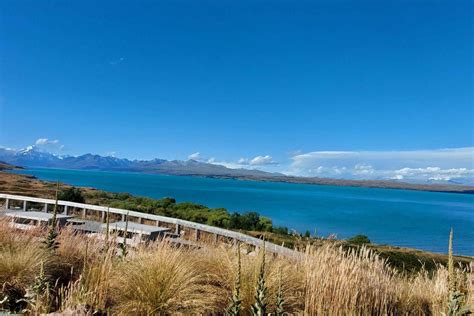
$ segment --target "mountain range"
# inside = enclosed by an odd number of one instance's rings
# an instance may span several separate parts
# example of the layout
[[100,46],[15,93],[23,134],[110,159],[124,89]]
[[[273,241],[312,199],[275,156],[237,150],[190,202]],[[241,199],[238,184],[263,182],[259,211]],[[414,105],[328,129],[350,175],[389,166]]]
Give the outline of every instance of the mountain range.
[[19,150],[0,148],[0,160],[10,164],[25,167],[59,168],[72,169],[112,171],[125,171],[180,175],[192,175],[224,177],[256,177],[261,176],[270,177],[283,175],[276,173],[270,173],[258,170],[240,169],[232,169],[224,166],[202,162],[190,159],[185,161],[179,160],[173,160],[171,161],[162,159],[144,160],[132,160],[108,156],[102,156],[90,153],[78,156],[60,156],[50,153],[38,150],[35,146],[28,146],[27,148]]
[[193,160],[166,160],[162,159],[142,160],[133,160],[108,156],[103,156],[90,153],[78,156],[61,156],[39,150],[34,146],[29,146],[25,149],[17,150],[0,147],[0,162],[4,162],[12,165],[24,167],[58,168],[69,169],[138,172],[160,174],[198,176],[266,181],[286,182],[290,183],[361,187],[382,188],[403,189],[474,194],[474,186],[451,184],[419,184],[396,181],[378,180],[356,180],[309,177],[298,177],[252,169],[232,169],[224,166]]

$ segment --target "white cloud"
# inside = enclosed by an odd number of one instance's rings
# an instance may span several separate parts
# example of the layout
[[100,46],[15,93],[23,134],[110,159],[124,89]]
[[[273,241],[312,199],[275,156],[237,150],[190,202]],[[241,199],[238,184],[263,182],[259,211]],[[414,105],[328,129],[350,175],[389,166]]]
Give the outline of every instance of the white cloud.
[[375,169],[370,165],[362,164],[358,164],[354,166],[355,171],[354,173],[358,175],[371,175],[375,173]]
[[236,164],[243,165],[259,166],[266,165],[272,165],[279,164],[275,161],[274,161],[272,157],[268,155],[262,156],[259,155],[251,159],[245,158],[240,158]]
[[474,178],[474,169],[460,168],[442,169],[438,167],[414,168],[406,168],[408,167],[396,170],[395,169],[393,177],[397,179],[414,180],[421,178],[427,179],[433,181],[448,181],[465,178]]
[[245,168],[253,169],[256,167],[261,167],[279,164],[275,161],[274,161],[272,157],[268,155],[260,155],[250,159],[248,158],[241,158],[237,161],[225,161],[219,160],[214,157],[208,158],[204,156],[199,152],[195,152],[187,156],[188,160],[194,160],[207,163],[219,165],[234,169]]
[[33,147],[37,150],[51,153],[56,154],[60,154],[62,153],[64,149],[64,145],[60,144],[60,141],[56,139],[52,140],[47,138],[38,138],[33,146],[29,146],[26,148],[30,147],[34,148]]
[[193,153],[188,156],[188,160],[194,160],[198,161],[202,159],[200,152],[197,152]]
[[428,150],[400,151],[320,151],[294,155],[291,163],[286,173],[294,175],[344,178],[357,179],[393,179],[409,181],[458,181],[464,183],[474,183],[474,147]]
[[262,165],[277,164],[277,162],[273,160],[273,159],[271,156],[267,155],[263,156],[257,156],[250,160],[250,165]]
[[59,140],[50,140],[47,138],[40,138],[36,140],[35,145],[41,146],[44,145],[55,145],[59,143]]

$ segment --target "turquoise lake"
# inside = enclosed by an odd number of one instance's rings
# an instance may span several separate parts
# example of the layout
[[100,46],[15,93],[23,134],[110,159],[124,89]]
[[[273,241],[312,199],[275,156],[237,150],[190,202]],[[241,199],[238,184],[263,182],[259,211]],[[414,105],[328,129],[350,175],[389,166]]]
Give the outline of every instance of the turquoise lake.
[[37,169],[20,170],[18,173],[32,174],[42,180],[59,181],[78,186],[87,186],[114,192],[124,192],[156,198],[173,197],[179,202],[186,201],[194,202],[213,207],[223,207],[236,212],[255,211],[271,218],[274,224],[284,226],[302,232],[308,230],[320,236],[335,234],[339,238],[345,238],[358,234],[366,234],[374,243],[387,244],[408,247],[443,253],[447,252],[448,237],[450,228],[454,227],[454,250],[456,254],[474,255],[474,195],[401,190],[329,186],[248,181],[181,176],[156,175],[135,173],[50,169]]

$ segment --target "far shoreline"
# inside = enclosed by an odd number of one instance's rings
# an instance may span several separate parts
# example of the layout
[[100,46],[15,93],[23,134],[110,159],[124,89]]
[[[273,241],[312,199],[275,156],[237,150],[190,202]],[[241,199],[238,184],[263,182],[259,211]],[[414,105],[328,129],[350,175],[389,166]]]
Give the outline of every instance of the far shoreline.
[[403,182],[398,182],[382,180],[350,180],[327,178],[313,178],[286,176],[258,177],[250,176],[220,175],[205,174],[183,173],[147,172],[136,170],[128,170],[118,169],[114,170],[106,169],[78,169],[58,168],[36,167],[18,167],[20,168],[8,169],[5,171],[20,174],[26,174],[27,170],[36,169],[53,170],[105,172],[154,175],[169,176],[179,176],[227,180],[250,181],[259,182],[310,185],[336,187],[348,187],[374,189],[407,190],[408,191],[418,191],[438,193],[450,193],[474,195],[474,186],[460,185],[448,184],[450,185],[434,184],[415,184]]

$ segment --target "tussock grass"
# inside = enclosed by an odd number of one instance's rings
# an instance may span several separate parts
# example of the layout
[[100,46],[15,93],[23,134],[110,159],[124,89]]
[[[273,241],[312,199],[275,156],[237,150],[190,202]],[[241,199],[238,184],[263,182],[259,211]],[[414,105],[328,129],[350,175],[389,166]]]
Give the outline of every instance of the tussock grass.
[[218,299],[218,294],[209,281],[207,274],[211,267],[203,267],[203,269],[195,269],[200,257],[193,251],[182,249],[178,250],[169,246],[165,243],[161,243],[152,248],[149,252],[141,251],[131,258],[118,264],[112,280],[112,298],[116,303],[113,310],[119,315],[141,314],[146,315],[170,313],[203,313],[212,311],[215,303]]
[[362,315],[382,315],[393,314],[397,309],[396,286],[397,276],[395,271],[386,265],[385,261],[366,248],[363,247],[357,250],[353,249],[345,253],[341,249],[325,246],[316,250],[308,249],[303,266],[305,277],[305,313],[313,315],[345,315],[349,314]]
[[[18,303],[34,285],[35,280],[41,279],[40,268],[42,262],[49,295],[38,296],[34,304],[36,310],[49,311],[79,310],[83,312],[98,312],[113,315],[188,314],[224,314],[231,301],[238,273],[238,259],[236,247],[222,244],[212,244],[200,249],[178,248],[163,241],[137,248],[130,248],[127,257],[120,256],[120,250],[114,247],[114,235],[107,246],[103,240],[77,235],[68,229],[60,230],[57,238],[58,248],[53,251],[47,250],[42,242],[46,235],[46,231],[17,231],[0,221],[0,300],[7,297],[0,308],[18,311],[26,307],[25,303]],[[269,254],[265,256],[264,278],[266,290],[264,298],[267,312],[275,314],[277,310],[279,292],[284,301],[283,308],[286,314],[323,315],[437,315],[447,312],[449,287],[447,267],[439,266],[433,274],[423,270],[416,274],[404,274],[393,268],[383,259],[365,247],[349,250],[329,245],[309,248],[298,258],[275,257]],[[242,315],[247,315],[255,301],[257,281],[259,277],[262,257],[260,253],[248,253],[241,247],[240,294]],[[470,301],[473,297],[473,290],[467,272],[456,266],[452,272],[458,290],[464,293]]]
[[0,297],[4,302],[3,307],[13,310],[20,310],[25,308],[25,302],[16,303],[25,296],[27,289],[33,285],[35,275],[39,274],[42,262],[47,265],[50,261],[50,257],[48,253],[39,246],[35,238],[36,232],[22,232],[14,233],[5,221],[0,221],[0,284],[1,288]]

